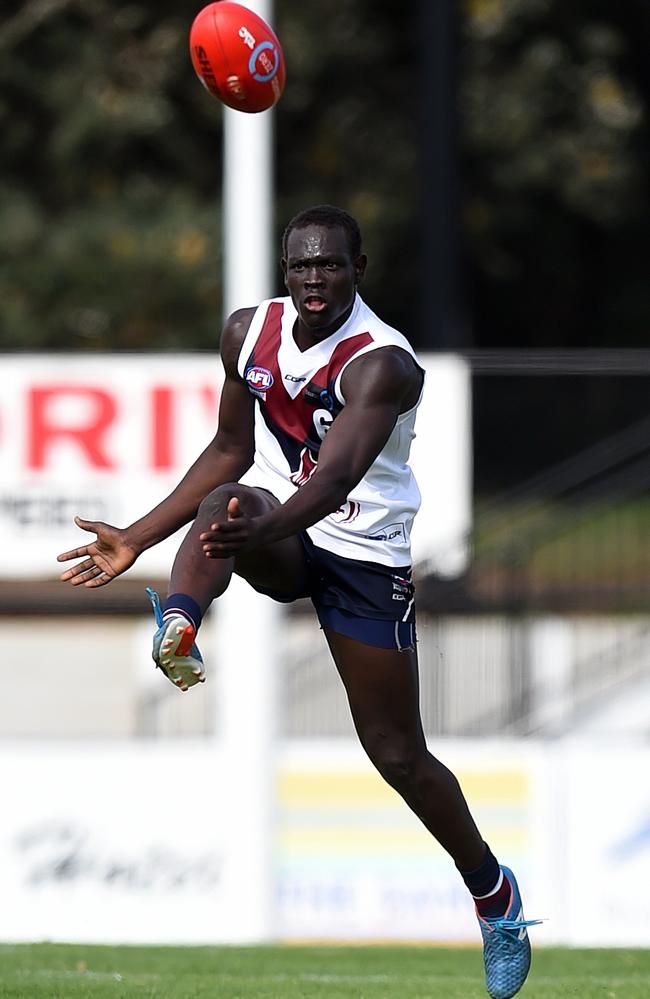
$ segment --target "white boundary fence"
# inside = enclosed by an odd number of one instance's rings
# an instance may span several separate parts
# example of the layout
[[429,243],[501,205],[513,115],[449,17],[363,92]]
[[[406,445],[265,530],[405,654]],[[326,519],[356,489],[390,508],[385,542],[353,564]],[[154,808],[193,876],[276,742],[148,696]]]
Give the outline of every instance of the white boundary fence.
[[[4,743],[1,750],[6,766],[0,866],[0,939],[181,943],[245,942],[255,938],[258,914],[234,872],[257,862],[233,804],[242,793],[236,766],[212,740],[153,742]],[[650,749],[646,746],[581,742],[441,742],[431,748],[458,773],[483,832],[495,851],[518,871],[529,916],[549,917],[534,933],[537,944],[650,946],[650,898],[642,887],[650,882]],[[477,942],[473,910],[451,861],[432,841],[396,795],[375,774],[355,742],[336,740],[327,742],[293,742],[279,747],[275,827],[268,849],[274,882],[270,937],[277,939],[409,939]]]

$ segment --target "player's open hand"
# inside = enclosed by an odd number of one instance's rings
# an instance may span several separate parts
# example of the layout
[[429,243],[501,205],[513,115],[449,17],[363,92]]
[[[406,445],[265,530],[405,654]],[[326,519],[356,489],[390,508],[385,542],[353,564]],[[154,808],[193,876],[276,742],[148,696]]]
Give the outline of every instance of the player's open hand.
[[234,557],[241,552],[258,546],[262,543],[261,536],[262,530],[261,517],[250,518],[245,516],[242,511],[237,497],[232,497],[228,504],[226,521],[211,523],[210,530],[199,535],[205,555],[210,558],[223,558]]
[[126,531],[102,522],[89,522],[77,516],[74,521],[80,529],[96,534],[96,539],[89,544],[61,554],[57,556],[57,561],[63,562],[78,558],[84,560],[61,573],[60,581],[68,581],[74,586],[83,584],[87,587],[97,587],[105,585],[132,565],[140,553],[133,545],[126,542]]

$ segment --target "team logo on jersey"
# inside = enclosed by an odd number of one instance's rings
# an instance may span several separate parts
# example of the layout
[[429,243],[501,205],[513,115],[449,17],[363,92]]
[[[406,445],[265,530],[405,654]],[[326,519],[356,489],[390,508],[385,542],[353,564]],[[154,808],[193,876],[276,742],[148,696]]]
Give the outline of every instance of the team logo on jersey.
[[257,365],[248,368],[245,373],[245,379],[251,391],[263,400],[265,399],[266,391],[273,385],[274,381],[273,375],[267,368]]
[[332,519],[339,523],[350,523],[355,520],[359,515],[361,507],[359,502],[356,501],[346,500],[344,504],[330,515]]
[[298,470],[291,474],[290,479],[293,484],[299,487],[305,484],[316,470],[318,461],[317,457],[305,446],[300,453],[299,465]]

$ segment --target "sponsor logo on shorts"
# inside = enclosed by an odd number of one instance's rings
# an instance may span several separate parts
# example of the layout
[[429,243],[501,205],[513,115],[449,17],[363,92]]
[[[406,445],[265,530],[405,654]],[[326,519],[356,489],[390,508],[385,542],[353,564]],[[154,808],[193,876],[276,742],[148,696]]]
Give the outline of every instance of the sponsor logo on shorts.
[[414,588],[412,580],[407,577],[392,573],[391,575],[393,595],[391,600],[405,602],[413,598]]

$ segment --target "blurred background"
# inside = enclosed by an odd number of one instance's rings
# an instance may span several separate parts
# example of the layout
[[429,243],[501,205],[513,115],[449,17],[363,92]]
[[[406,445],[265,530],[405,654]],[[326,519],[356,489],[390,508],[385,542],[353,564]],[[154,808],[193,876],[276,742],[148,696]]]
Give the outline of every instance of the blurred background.
[[[4,939],[175,940],[197,941],[324,938],[476,939],[473,916],[452,864],[372,772],[356,745],[342,690],[308,606],[295,605],[277,619],[238,589],[224,612],[201,631],[211,683],[185,697],[153,674],[144,580],[162,588],[178,538],[129,575],[94,593],[57,584],[56,553],[85,541],[70,525],[74,512],[123,524],[163,497],[214,432],[221,375],[217,352],[223,308],[223,112],[193,75],[187,49],[188,26],[202,4],[60,0],[6,1],[0,16],[0,370],[0,616],[6,649],[0,735],[11,765],[0,885],[12,901],[0,923]],[[363,295],[381,317],[407,334],[430,368],[430,403],[420,419],[413,464],[426,487],[417,540],[422,707],[431,749],[457,771],[485,837],[527,885],[527,914],[551,917],[538,939],[573,944],[650,944],[650,901],[633,890],[650,876],[650,611],[650,501],[650,290],[648,284],[649,6],[641,0],[615,5],[599,0],[440,0],[407,4],[337,0],[326,9],[276,0],[272,20],[285,49],[289,83],[274,115],[274,247],[291,215],[313,202],[338,203],[359,218],[370,263]],[[272,631],[272,648],[246,631],[255,616]],[[279,268],[270,294],[283,293]],[[191,828],[193,851],[181,848]]]

